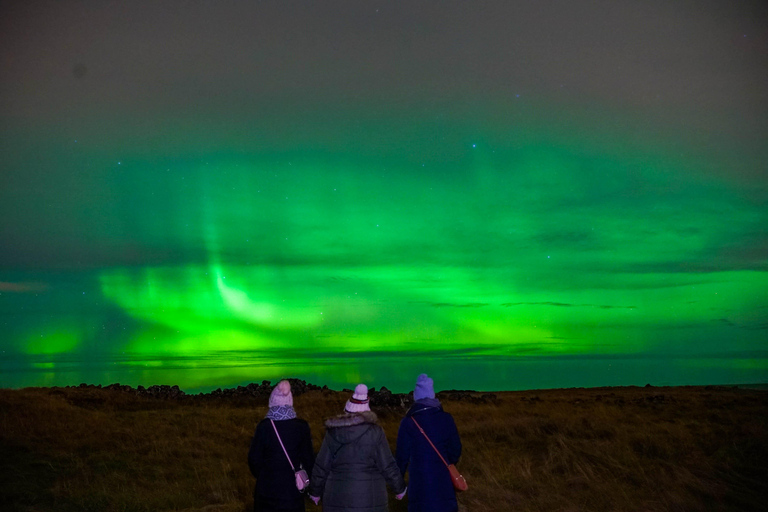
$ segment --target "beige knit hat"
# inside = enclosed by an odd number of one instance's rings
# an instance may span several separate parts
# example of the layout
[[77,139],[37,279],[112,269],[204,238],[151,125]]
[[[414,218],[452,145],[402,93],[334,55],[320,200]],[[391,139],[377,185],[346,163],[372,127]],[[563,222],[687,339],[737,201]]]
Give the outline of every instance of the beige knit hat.
[[355,413],[359,412],[370,411],[368,393],[368,389],[366,385],[361,383],[357,385],[352,397],[346,402],[345,411],[349,413]]
[[290,382],[287,380],[281,380],[272,391],[269,400],[269,407],[284,406],[293,406],[293,395],[292,397]]

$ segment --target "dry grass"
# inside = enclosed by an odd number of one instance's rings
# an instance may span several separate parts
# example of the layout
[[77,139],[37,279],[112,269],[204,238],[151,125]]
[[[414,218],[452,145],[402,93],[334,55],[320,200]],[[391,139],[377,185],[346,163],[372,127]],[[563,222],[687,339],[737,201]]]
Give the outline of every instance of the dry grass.
[[[617,388],[500,393],[498,401],[484,404],[444,400],[444,408],[455,416],[465,450],[459,466],[471,488],[459,497],[462,509],[470,511],[725,511],[766,510],[768,491],[768,393],[758,390],[684,388]],[[266,413],[266,402],[188,400],[181,402],[143,398],[120,392],[94,389],[42,389],[0,390],[0,509],[26,511],[155,511],[168,510],[245,511],[250,505],[253,482],[246,465],[246,453],[255,424]],[[297,413],[310,422],[316,451],[323,437],[322,420],[342,410],[346,394],[314,391],[295,398]],[[377,410],[393,449],[402,410]],[[391,511],[405,511],[405,502],[391,501]],[[309,503],[308,510],[322,510]]]

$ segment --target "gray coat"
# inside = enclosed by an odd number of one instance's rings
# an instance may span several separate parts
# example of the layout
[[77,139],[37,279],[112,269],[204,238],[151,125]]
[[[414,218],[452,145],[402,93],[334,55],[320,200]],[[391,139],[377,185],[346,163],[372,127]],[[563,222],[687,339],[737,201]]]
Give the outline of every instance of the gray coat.
[[314,465],[309,492],[310,496],[321,496],[324,512],[387,512],[388,508],[387,483],[395,494],[405,491],[405,484],[390,449],[383,430],[378,424],[375,413],[368,411],[359,413],[347,414],[328,419],[325,424],[327,431]]

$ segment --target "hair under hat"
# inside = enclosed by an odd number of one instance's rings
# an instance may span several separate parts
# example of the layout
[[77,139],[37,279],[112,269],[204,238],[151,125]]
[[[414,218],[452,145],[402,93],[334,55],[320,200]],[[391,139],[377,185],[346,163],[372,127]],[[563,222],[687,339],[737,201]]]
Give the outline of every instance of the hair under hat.
[[269,407],[289,406],[293,406],[293,395],[292,397],[290,382],[286,380],[281,380],[272,391],[269,400]]
[[361,383],[357,385],[351,398],[346,402],[345,411],[349,413],[355,413],[359,412],[370,411],[368,393],[368,389],[366,385]]
[[420,400],[426,398],[435,398],[434,386],[433,381],[427,374],[422,374],[418,376],[416,384],[414,391],[414,400]]

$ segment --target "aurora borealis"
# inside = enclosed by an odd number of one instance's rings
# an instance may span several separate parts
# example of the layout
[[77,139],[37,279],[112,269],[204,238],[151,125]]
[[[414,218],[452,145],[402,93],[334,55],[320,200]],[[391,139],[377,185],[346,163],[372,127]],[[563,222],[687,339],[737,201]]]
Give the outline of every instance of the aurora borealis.
[[362,381],[400,391],[409,389],[416,375],[427,370],[441,389],[506,389],[614,385],[738,384],[768,381],[768,42],[765,7],[759,2],[686,4],[614,2],[342,2],[316,3],[158,2],[153,4],[32,2],[4,2],[0,19],[0,109],[0,387],[89,383],[174,384],[193,391],[291,376],[341,389]]

